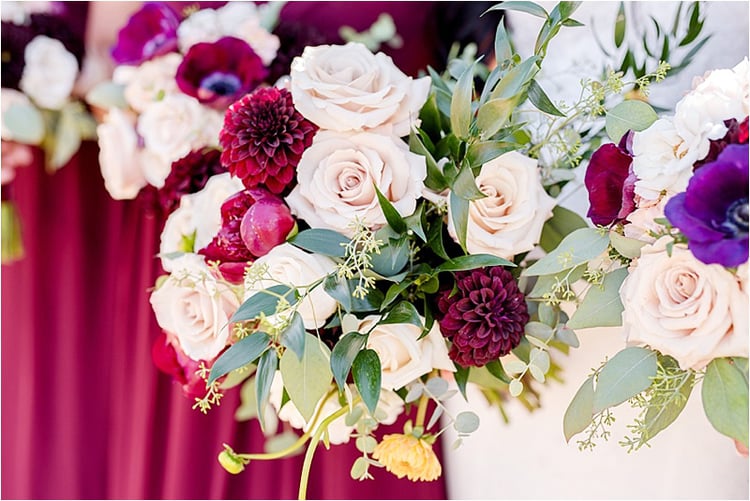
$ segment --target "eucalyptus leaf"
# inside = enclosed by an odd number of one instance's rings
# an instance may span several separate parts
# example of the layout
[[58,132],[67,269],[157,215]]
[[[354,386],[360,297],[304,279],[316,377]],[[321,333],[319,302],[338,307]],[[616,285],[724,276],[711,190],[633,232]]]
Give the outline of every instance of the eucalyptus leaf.
[[437,266],[434,273],[444,272],[449,271],[449,272],[466,271],[486,267],[500,266],[515,267],[515,264],[503,258],[488,254],[474,254],[472,255],[458,256]]
[[575,230],[588,227],[586,221],[578,214],[564,207],[558,205],[553,208],[553,216],[544,223],[540,239],[540,245],[545,252],[550,252],[560,244],[565,236],[570,234]]
[[614,231],[610,231],[610,240],[612,245],[619,254],[627,258],[633,259],[639,257],[642,247],[646,245],[646,242],[631,238],[626,237]]
[[521,380],[517,379],[513,379],[509,385],[509,392],[512,397],[517,397],[523,392],[524,386]]
[[424,384],[428,392],[431,393],[434,398],[438,399],[442,396],[447,392],[449,387],[448,382],[444,379],[440,377],[432,377]]
[[[285,451],[294,445],[299,439],[299,437],[293,430],[289,430],[282,433],[266,438],[264,445],[264,452],[268,454],[273,454]],[[294,451],[286,453],[283,457],[291,457],[300,454],[304,449],[300,444]],[[276,2],[271,2],[272,4]]]
[[478,416],[474,412],[468,411],[463,411],[458,414],[455,419],[454,426],[455,430],[459,433],[464,434],[474,433],[479,427],[480,421]]
[[644,436],[647,440],[654,437],[672,423],[678,417],[685,407],[692,390],[694,378],[694,373],[688,373],[682,385],[679,390],[680,397],[675,398],[670,400],[666,405],[654,406],[649,407],[644,418],[645,428]]
[[413,383],[409,389],[404,399],[404,403],[409,403],[414,402],[419,399],[422,395],[424,391],[424,386],[421,382],[417,381],[418,382]]
[[609,243],[609,236],[593,228],[581,228],[567,235],[561,242],[557,248],[524,270],[521,276],[549,275],[572,268],[589,261],[605,251]]
[[65,166],[80,148],[82,137],[78,122],[76,109],[66,104],[60,111],[53,134],[45,138],[43,145],[46,153],[45,158],[47,166],[51,171],[55,171]]
[[619,292],[621,286],[628,273],[626,268],[619,268],[605,275],[602,286],[592,285],[583,300],[567,323],[568,328],[577,329],[592,327],[617,326],[622,325],[622,313],[624,309]]
[[436,406],[427,424],[426,429],[431,429],[436,424],[443,413],[443,409],[445,409],[441,406]]
[[30,103],[16,103],[10,105],[2,114],[2,119],[3,127],[9,131],[11,140],[21,143],[33,145],[39,145],[45,137],[45,120],[40,110]]
[[495,88],[490,92],[490,99],[512,98],[520,96],[530,83],[539,70],[538,62],[542,59],[538,56],[532,56],[513,68],[503,77]]
[[407,238],[403,237],[395,241],[389,240],[380,248],[380,252],[371,254],[371,267],[374,272],[384,277],[390,277],[399,273],[405,267],[409,260],[409,243]]
[[476,181],[471,168],[469,162],[464,162],[461,167],[456,178],[453,182],[451,188],[451,193],[456,195],[461,198],[467,200],[475,200],[487,197],[477,186]]
[[345,256],[345,247],[350,241],[348,238],[341,234],[332,230],[315,228],[301,231],[287,241],[294,245],[305,250],[318,254],[322,254],[331,257],[336,257],[341,258]]
[[702,400],[704,411],[709,421],[717,431],[740,442],[748,448],[748,408],[749,404],[747,375],[731,360],[727,358],[716,358],[708,365],[703,379],[702,394]]
[[292,402],[306,421],[310,420],[318,403],[328,390],[333,376],[330,367],[330,353],[328,349],[316,336],[306,333],[305,348],[304,354],[301,360],[291,351],[286,351],[281,358],[279,366],[286,389]]
[[582,277],[587,268],[586,264],[582,264],[572,269],[564,270],[559,273],[539,276],[532,290],[526,296],[530,298],[543,298],[544,294],[550,291],[558,283],[565,281],[571,286]]
[[255,378],[254,376],[245,381],[245,382],[240,389],[240,404],[235,411],[234,417],[236,421],[247,421],[253,418],[257,417],[257,404],[255,394]]
[[287,327],[282,332],[280,336],[280,341],[283,346],[290,349],[301,359],[304,353],[305,339],[305,329],[303,320],[300,314],[295,311]]
[[374,414],[380,397],[381,383],[382,376],[380,359],[375,351],[371,349],[363,349],[357,355],[352,366],[352,373],[356,387],[363,401],[371,414]]
[[364,347],[368,337],[357,332],[349,332],[339,339],[333,348],[330,361],[331,370],[339,390],[343,391],[353,362],[360,350]]
[[278,363],[278,358],[275,350],[266,350],[259,361],[256,373],[255,386],[256,399],[258,418],[262,429],[265,430],[265,409],[268,404],[271,387]]
[[639,100],[626,100],[616,106],[607,112],[605,120],[606,131],[608,135],[613,142],[619,142],[623,135],[629,130],[639,132],[646,129],[657,120],[658,116],[652,107],[648,104]]
[[217,379],[233,370],[240,368],[257,359],[269,346],[270,336],[263,332],[254,332],[230,346],[212,365],[208,381],[209,385]]
[[589,376],[576,393],[568,407],[564,415],[563,422],[563,431],[567,443],[575,435],[585,430],[591,422],[593,417],[593,401],[594,395],[593,378]]
[[296,290],[284,285],[276,285],[257,292],[244,301],[230,319],[229,322],[231,323],[254,319],[262,315],[270,316],[276,313],[277,305],[281,298],[287,301],[290,305],[294,305],[298,301]]
[[609,407],[613,407],[622,403],[648,388],[657,372],[657,360],[656,353],[648,349],[639,347],[629,347],[619,352],[606,363],[599,374],[593,400],[593,414],[597,413]]
[[513,143],[500,141],[490,140],[488,141],[481,141],[475,142],[469,145],[466,156],[470,166],[473,169],[481,166],[508,152],[519,148]]

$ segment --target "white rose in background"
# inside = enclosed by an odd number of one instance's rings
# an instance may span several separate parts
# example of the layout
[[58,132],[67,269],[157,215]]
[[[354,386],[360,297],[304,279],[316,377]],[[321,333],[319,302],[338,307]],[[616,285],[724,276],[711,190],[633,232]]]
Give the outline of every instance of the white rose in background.
[[666,249],[671,237],[662,237],[653,244],[643,248],[640,257],[631,264],[630,273],[621,286],[620,293],[624,307],[623,324],[628,343],[632,345],[646,345],[676,359],[682,369],[703,369],[713,358],[729,356],[748,357],[748,330],[747,313],[748,295],[742,291],[738,279],[723,267],[715,264],[707,265],[697,260],[688,249],[681,245],[674,245],[670,256]]
[[142,170],[147,183],[157,188],[162,188],[172,168],[172,161],[163,157],[152,151],[147,149],[142,149],[140,158]]
[[193,360],[210,360],[217,356],[227,344],[230,335],[229,319],[240,305],[237,296],[230,286],[216,280],[200,255],[187,254],[173,261],[173,273],[150,295],[150,302],[160,327],[177,338],[183,351]]
[[151,104],[163,99],[167,95],[179,93],[175,77],[177,69],[183,57],[175,53],[170,53],[145,62],[136,67],[130,66],[119,66],[114,70],[113,77],[114,82],[125,86],[124,95],[128,104],[139,113],[143,113]]
[[100,150],[99,155],[99,162],[106,189],[114,199],[133,199],[147,183],[141,167],[138,139],[135,129],[135,116],[128,112],[113,107],[107,112],[102,123],[97,126],[98,141]]
[[[330,259],[321,255],[308,253],[288,243],[284,243],[275,247],[267,254],[259,258],[253,263],[253,267],[266,267],[266,273],[264,278],[246,286],[245,298],[246,300],[260,291],[271,287],[280,283],[284,284],[295,285],[300,294],[305,294],[308,286],[316,282],[335,270],[336,264]],[[297,311],[302,318],[306,329],[315,329],[324,326],[327,319],[337,311],[337,302],[320,286],[316,287],[299,303]]]
[[381,363],[382,371],[381,387],[385,389],[396,390],[405,386],[425,374],[435,369],[440,369],[455,372],[455,366],[449,357],[446,342],[439,330],[438,323],[434,324],[428,335],[419,340],[422,333],[422,328],[412,324],[384,324],[376,325],[381,318],[377,315],[370,315],[361,320],[358,325],[357,332],[369,332],[366,348],[372,349],[377,353]]
[[24,54],[25,63],[22,76],[19,85],[20,89],[42,108],[57,110],[63,107],[70,97],[79,69],[75,56],[66,50],[63,44],[58,40],[41,35],[37,35],[26,47]]
[[340,131],[372,129],[388,125],[392,127],[394,134],[400,137],[408,134],[429,94],[430,78],[426,77],[414,80],[397,68],[390,57],[382,53],[372,54],[363,44],[352,42],[342,46],[329,46],[307,47],[301,56],[295,58],[291,66],[292,92],[295,106],[301,114],[321,128]]
[[0,18],[5,22],[9,22],[18,25],[27,24],[30,20],[30,15],[38,13],[52,13],[59,7],[56,2],[46,1],[3,1],[0,13]]
[[179,206],[168,217],[164,225],[160,238],[160,257],[163,269],[167,272],[173,271],[172,263],[175,258],[169,256],[175,253],[186,252],[195,252],[192,245],[188,247],[186,243],[193,241],[196,230],[193,218],[194,211],[193,209],[194,197],[190,195],[185,195],[181,197]]
[[[544,222],[551,217],[555,201],[544,191],[536,161],[517,152],[509,152],[483,165],[476,179],[477,186],[487,197],[470,202],[466,242],[469,253],[474,254],[485,253],[512,260],[514,255],[533,249],[539,241]],[[457,241],[457,236],[452,219],[450,199],[448,205],[449,210],[448,225],[449,234]]]
[[365,132],[359,133],[340,133],[329,131],[320,131],[315,136],[312,144],[303,154],[297,168],[298,184],[286,199],[293,213],[315,228],[327,228],[352,236],[351,223],[357,218],[373,229],[385,224],[386,220],[379,203],[374,185],[388,198],[399,213],[404,216],[412,214],[416,208],[416,200],[422,195],[423,181],[426,176],[426,165],[424,157],[411,153],[404,142],[395,137]]
[[245,189],[241,181],[227,173],[211,176],[202,190],[193,194],[182,196],[192,197],[193,223],[196,234],[194,248],[197,251],[208,245],[221,228],[221,206],[230,196]]

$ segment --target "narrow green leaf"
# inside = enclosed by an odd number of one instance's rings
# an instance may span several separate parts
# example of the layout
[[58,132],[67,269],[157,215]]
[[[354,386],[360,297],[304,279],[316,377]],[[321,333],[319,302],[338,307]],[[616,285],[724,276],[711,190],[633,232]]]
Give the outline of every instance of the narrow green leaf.
[[449,271],[451,272],[472,270],[477,268],[497,266],[501,266],[516,267],[514,263],[506,259],[487,254],[475,254],[471,255],[459,256],[443,263],[435,268],[436,273]]
[[617,143],[628,130],[639,132],[646,129],[658,119],[657,114],[649,104],[639,100],[626,100],[616,106],[607,112],[605,120],[607,134],[613,142]]
[[445,224],[442,218],[438,218],[431,221],[427,231],[427,236],[428,238],[427,243],[429,248],[439,257],[446,260],[450,259],[444,247],[443,236],[443,231]]
[[639,347],[630,347],[621,351],[606,363],[599,374],[593,400],[593,413],[595,414],[609,407],[613,407],[622,403],[648,388],[657,372],[657,360],[656,353],[648,349]]
[[475,178],[469,163],[465,161],[462,165],[456,178],[451,187],[451,193],[465,200],[476,200],[487,197],[484,193],[480,191],[476,184]]
[[377,353],[371,349],[364,349],[359,352],[355,358],[352,365],[352,373],[356,387],[370,413],[374,414],[380,397],[382,372],[381,371],[381,364]]
[[499,10],[512,10],[527,13],[543,19],[547,19],[548,15],[545,9],[536,3],[528,1],[504,1],[487,9],[484,13]]
[[550,275],[568,269],[573,268],[590,260],[604,252],[609,244],[609,237],[607,233],[602,233],[598,230],[593,228],[581,228],[567,235],[560,243],[558,247],[526,269],[521,276]]
[[85,99],[88,104],[101,108],[106,109],[114,107],[122,109],[127,109],[129,105],[124,97],[125,85],[115,83],[111,81],[105,81],[96,85],[86,94]]
[[48,136],[42,144],[47,154],[45,157],[47,167],[53,171],[55,171],[66,165],[72,157],[80,148],[82,138],[78,123],[77,117],[78,113],[74,105],[70,103],[64,106],[60,111],[55,127],[54,136]]
[[702,399],[704,411],[712,426],[719,432],[748,446],[748,408],[749,404],[748,393],[748,376],[731,360],[727,358],[719,358],[713,360],[707,367],[703,380]]
[[451,127],[454,134],[461,139],[468,139],[470,134],[470,128],[472,117],[472,110],[471,106],[473,94],[474,65],[471,65],[459,78],[453,91],[453,95],[451,100],[450,115]]
[[470,369],[469,367],[463,367],[457,364],[456,365],[456,372],[454,373],[454,377],[458,388],[461,394],[467,402],[466,385],[468,381]]
[[452,190],[449,195],[449,205],[450,213],[455,230],[460,246],[465,250],[466,248],[466,239],[468,226],[469,208],[470,201],[460,197]]
[[413,282],[410,280],[405,280],[394,284],[390,286],[385,295],[385,297],[380,307],[381,311],[384,309],[400,296],[400,294],[410,286]]
[[316,336],[306,333],[305,348],[304,354],[301,360],[291,351],[286,351],[281,358],[279,366],[286,389],[292,402],[306,421],[310,420],[318,403],[328,390],[333,376],[330,367],[330,353],[328,349]]
[[485,365],[485,367],[489,373],[497,379],[507,384],[511,383],[511,378],[507,374],[504,369],[500,360],[493,360]]
[[223,353],[219,357],[212,366],[208,381],[209,384],[231,371],[242,367],[258,358],[269,346],[270,337],[265,332],[255,332],[240,340],[231,346]]
[[350,332],[341,337],[335,345],[331,353],[331,362],[330,360],[331,369],[339,391],[343,391],[348,376],[355,358],[366,342],[367,336],[354,332]]
[[592,285],[585,297],[568,322],[567,327],[574,329],[578,329],[591,327],[618,326],[622,325],[622,313],[624,309],[619,292],[620,286],[628,274],[627,268],[619,268],[605,275],[602,286]]
[[575,435],[585,430],[591,422],[593,415],[593,401],[594,395],[593,378],[589,376],[576,393],[568,407],[564,415],[563,424],[563,431],[567,443]]
[[554,116],[565,117],[565,114],[561,112],[558,108],[557,109],[541,87],[536,80],[531,80],[528,91],[528,95],[529,99],[536,108],[543,112]]
[[508,121],[516,106],[516,99],[509,99],[500,98],[496,99],[491,99],[482,105],[478,110],[477,117],[477,126],[480,132],[482,140],[486,140],[496,134]]
[[626,17],[624,5],[624,2],[620,2],[619,8],[617,14],[615,22],[614,38],[614,42],[617,48],[621,47],[624,40],[625,33],[626,27]]
[[581,27],[585,26],[585,24],[581,22],[571,18],[567,19],[565,19],[562,23],[563,26],[570,27]]
[[558,205],[553,208],[553,217],[546,221],[543,227],[540,239],[540,245],[543,250],[548,253],[554,250],[562,241],[565,236],[580,228],[587,228],[588,226],[584,219],[577,213]]
[[471,168],[479,167],[509,151],[518,150],[518,145],[508,142],[489,140],[491,141],[478,141],[468,146],[466,157]]
[[494,44],[495,60],[499,63],[512,58],[513,54],[513,50],[511,44],[510,39],[504,25],[506,23],[502,19],[498,24],[496,32]]
[[382,193],[379,189],[376,184],[373,184],[382,210],[388,223],[393,230],[400,234],[406,232],[407,227],[403,217],[387,198]]
[[382,324],[411,324],[423,328],[422,320],[419,313],[413,304],[407,301],[401,301],[390,310],[380,322]]
[[301,359],[304,353],[305,341],[305,329],[302,317],[299,313],[295,311],[288,326],[282,332],[280,336],[280,341],[283,346],[290,349]]
[[275,350],[266,350],[259,360],[256,376],[255,384],[258,419],[262,429],[265,429],[265,409],[268,403],[271,387],[278,363],[278,358]]
[[254,319],[262,314],[269,316],[275,314],[277,306],[280,296],[284,299],[291,305],[296,304],[297,300],[296,290],[284,285],[276,285],[266,289],[259,291],[244,301],[233,315],[229,321],[231,323]]
[[314,228],[301,231],[287,241],[292,244],[307,251],[332,257],[345,257],[345,246],[349,243],[349,239],[337,232],[327,229],[320,229]]
[[521,95],[523,91],[534,77],[539,70],[538,62],[542,59],[538,56],[532,56],[510,70],[500,81],[490,94],[490,99],[513,98]]

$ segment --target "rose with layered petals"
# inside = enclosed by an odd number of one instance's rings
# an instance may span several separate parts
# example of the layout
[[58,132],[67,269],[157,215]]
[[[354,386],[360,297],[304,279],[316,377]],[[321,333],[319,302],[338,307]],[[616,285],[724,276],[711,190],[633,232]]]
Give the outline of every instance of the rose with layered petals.
[[182,59],[181,55],[174,53],[170,53],[163,56],[157,57],[138,66],[118,66],[113,73],[113,82],[125,86],[124,96],[128,104],[139,113],[143,113],[151,104],[161,100],[163,96],[179,92],[175,76]]
[[194,360],[211,360],[219,354],[227,344],[229,339],[229,319],[240,305],[237,295],[231,288],[216,280],[200,255],[187,254],[174,260],[172,274],[150,295],[150,302],[160,327],[175,336],[186,355]]
[[20,89],[42,108],[57,110],[63,107],[70,97],[78,74],[79,67],[75,56],[66,50],[65,46],[58,40],[41,35],[34,38],[25,48],[25,64],[19,85]]
[[[467,250],[472,254],[486,253],[511,260],[515,255],[532,249],[539,241],[544,222],[551,217],[555,201],[543,189],[536,161],[517,152],[509,152],[483,165],[476,179],[477,188],[487,196],[470,202],[466,240]],[[448,226],[449,233],[454,240],[458,241],[451,213],[450,198],[448,204],[449,211]]]
[[622,145],[607,144],[600,147],[592,156],[586,170],[584,181],[588,193],[590,205],[587,215],[595,225],[606,226],[624,219],[635,209],[634,195],[635,175],[632,169],[632,157]]
[[735,267],[748,261],[748,145],[730,145],[725,148],[715,162],[707,164],[697,170],[689,182],[686,192],[678,194],[671,198],[665,208],[665,214],[669,221],[687,237],[689,248],[698,259],[705,263],[716,263],[729,267]]
[[378,200],[375,185],[403,217],[414,213],[417,199],[421,197],[426,170],[425,158],[410,151],[405,143],[396,137],[365,132],[359,133],[339,133],[331,131],[320,131],[315,137],[312,144],[303,154],[298,166],[298,184],[286,199],[293,213],[315,228],[328,228],[351,237],[353,231],[351,224],[356,218],[371,228],[378,228],[385,224],[386,220]]
[[373,54],[361,43],[351,42],[343,46],[329,45],[306,48],[301,56],[294,59],[291,70],[292,90],[295,106],[305,117],[323,129],[338,131],[357,131],[377,128],[383,126],[390,126],[394,134],[400,137],[407,135],[417,120],[419,111],[427,99],[430,86],[429,76],[415,80],[407,76],[397,68],[390,57],[382,53]]
[[142,168],[138,145],[138,139],[135,129],[135,117],[129,113],[113,107],[107,112],[102,123],[97,126],[97,132],[99,147],[99,162],[106,189],[113,198],[118,200],[135,198],[138,193],[147,183]]
[[748,344],[747,293],[742,291],[737,277],[721,265],[700,263],[683,245],[675,245],[669,254],[666,247],[672,238],[662,237],[653,244],[642,248],[640,257],[632,262],[629,274],[621,286],[620,293],[624,307],[622,318],[628,343],[648,346],[676,359],[682,369],[703,369],[713,358],[731,356],[748,357]]
[[119,31],[117,43],[112,50],[112,57],[116,63],[121,64],[137,65],[154,57],[177,50],[177,30],[180,23],[179,17],[167,3],[160,3],[147,3],[137,12],[130,17],[127,24]]

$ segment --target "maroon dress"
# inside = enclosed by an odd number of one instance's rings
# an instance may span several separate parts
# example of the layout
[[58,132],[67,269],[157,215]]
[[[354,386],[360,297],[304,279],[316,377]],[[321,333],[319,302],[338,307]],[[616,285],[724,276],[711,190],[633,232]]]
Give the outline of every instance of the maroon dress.
[[[194,409],[170,378],[156,371],[149,352],[159,330],[148,301],[149,291],[161,270],[156,255],[164,219],[144,211],[142,200],[114,201],[106,194],[98,165],[96,143],[87,142],[69,164],[52,176],[44,172],[39,151],[33,165],[18,170],[12,192],[21,217],[26,255],[23,260],[2,268],[2,498],[113,499],[139,499],[296,498],[303,456],[273,461],[253,461],[241,475],[231,476],[215,460],[224,442],[243,452],[261,452],[264,440],[256,421],[236,422],[233,415],[239,401],[237,390],[227,392],[219,407],[204,415]],[[407,45],[393,56],[404,71],[413,74],[431,60],[422,52],[433,35],[426,32],[430,3],[333,3],[327,5],[293,2],[286,6],[281,19],[302,19],[331,33],[344,23],[360,30],[370,25],[384,9],[392,14]],[[437,499],[446,497],[444,478],[430,483],[412,483],[377,468],[374,481],[357,482],[349,478],[349,470],[359,453],[352,444],[317,450],[313,463],[308,498],[355,499]],[[378,435],[401,431],[404,422],[378,429]],[[79,21],[86,14],[80,3],[73,15]]]

